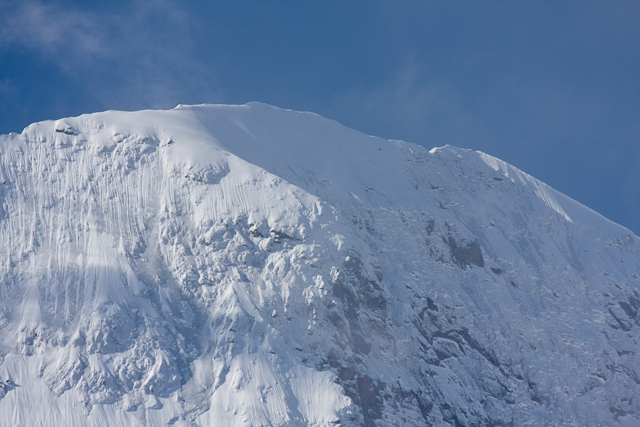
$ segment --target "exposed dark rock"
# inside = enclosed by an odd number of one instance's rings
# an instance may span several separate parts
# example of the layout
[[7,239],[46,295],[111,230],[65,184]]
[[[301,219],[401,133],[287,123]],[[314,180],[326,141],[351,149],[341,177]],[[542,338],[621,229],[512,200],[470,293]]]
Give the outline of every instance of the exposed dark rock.
[[479,243],[476,240],[466,244],[461,244],[449,235],[447,239],[443,239],[450,249],[451,256],[458,266],[464,269],[465,268],[471,265],[475,265],[479,267],[484,267],[484,260]]

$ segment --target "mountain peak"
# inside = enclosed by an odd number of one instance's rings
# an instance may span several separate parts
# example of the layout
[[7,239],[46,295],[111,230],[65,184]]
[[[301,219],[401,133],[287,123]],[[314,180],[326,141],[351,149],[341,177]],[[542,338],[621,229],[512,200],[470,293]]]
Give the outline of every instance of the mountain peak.
[[258,103],[242,105],[180,105],[171,110],[110,111],[32,124],[23,133],[0,136],[0,283],[2,288],[0,312],[0,414],[14,425],[353,425],[635,425],[640,419],[638,373],[640,289],[640,243],[635,235],[507,163],[483,153],[449,146],[434,149],[368,136],[312,113],[302,113]]

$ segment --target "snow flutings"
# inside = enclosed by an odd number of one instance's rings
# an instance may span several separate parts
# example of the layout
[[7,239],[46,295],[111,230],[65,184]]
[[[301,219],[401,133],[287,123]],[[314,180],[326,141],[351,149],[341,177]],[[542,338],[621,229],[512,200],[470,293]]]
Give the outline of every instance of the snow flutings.
[[238,106],[180,106],[170,111],[108,112],[33,124],[19,135],[0,136],[0,425],[352,426],[443,425],[639,425],[640,417],[640,295],[640,248],[638,237],[523,172],[487,154],[447,146],[431,150],[412,144],[367,136],[319,116],[254,103]]

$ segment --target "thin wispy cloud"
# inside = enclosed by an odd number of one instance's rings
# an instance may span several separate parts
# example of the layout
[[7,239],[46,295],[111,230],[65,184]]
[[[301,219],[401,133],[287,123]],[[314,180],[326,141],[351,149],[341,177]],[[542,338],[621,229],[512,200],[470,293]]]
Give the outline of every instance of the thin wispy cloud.
[[0,79],[0,94],[9,94],[13,93],[17,91],[17,88],[12,83],[9,79]]
[[211,71],[199,63],[194,51],[194,44],[190,38],[189,17],[175,1],[167,0],[154,2],[133,1],[117,12],[105,11],[87,11],[72,7],[65,3],[34,1],[3,3],[0,7],[3,13],[0,19],[0,48],[28,50],[58,68],[107,108],[167,108],[182,100],[188,94],[198,93],[220,98]]
[[94,14],[67,8],[63,8],[59,5],[50,3],[46,4],[38,1],[22,1],[2,4],[2,16],[0,20],[0,47],[5,49],[10,48],[26,49],[37,52],[45,58],[54,61],[58,66],[65,68],[69,66],[69,57],[74,62],[85,62],[90,61],[96,57],[108,57],[108,47],[105,23],[97,18]]
[[[389,137],[398,136],[416,143],[433,144],[461,144],[470,137],[477,125],[475,119],[462,108],[457,91],[448,81],[430,77],[426,66],[410,56],[395,69],[395,73],[388,78],[373,85],[355,88],[334,98],[334,107],[341,117],[348,117],[352,125],[365,132],[376,133]],[[384,123],[388,133],[391,128],[393,135],[384,135],[381,129],[377,129],[376,123]]]

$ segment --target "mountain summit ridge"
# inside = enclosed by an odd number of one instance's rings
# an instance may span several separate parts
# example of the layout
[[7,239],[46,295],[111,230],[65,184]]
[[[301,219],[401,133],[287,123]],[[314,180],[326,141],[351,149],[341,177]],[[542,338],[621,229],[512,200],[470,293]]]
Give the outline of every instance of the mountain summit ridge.
[[640,242],[637,236],[507,163],[483,153],[447,146],[430,150],[414,144],[368,136],[317,115],[252,103],[238,106],[203,105],[134,112],[111,111],[31,124],[22,133],[0,136],[0,284],[2,288],[0,312],[0,424],[179,425],[622,425],[638,424],[640,381]]

